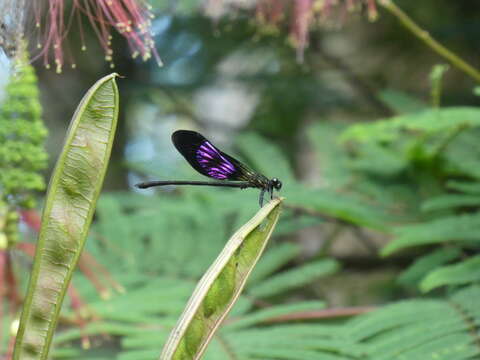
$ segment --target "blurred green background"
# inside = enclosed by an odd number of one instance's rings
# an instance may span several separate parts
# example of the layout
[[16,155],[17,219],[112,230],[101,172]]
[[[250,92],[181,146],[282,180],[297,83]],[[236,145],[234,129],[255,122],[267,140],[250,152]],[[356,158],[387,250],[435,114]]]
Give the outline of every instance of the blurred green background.
[[[143,180],[201,180],[174,148],[169,137],[177,129],[196,129],[221,148],[267,176],[282,179],[285,208],[273,238],[246,291],[204,358],[210,359],[480,359],[480,314],[473,304],[480,279],[480,104],[478,82],[451,65],[420,41],[380,5],[376,21],[368,20],[366,1],[355,11],[345,11],[343,2],[330,14],[317,13],[309,28],[309,43],[303,53],[292,44],[293,9],[285,10],[277,26],[259,21],[256,1],[155,1],[151,2],[155,16],[151,27],[163,67],[152,61],[133,60],[123,36],[113,32],[114,70],[104,59],[97,37],[86,21],[83,26],[88,52],[81,51],[78,31],[72,30],[67,40],[70,56],[75,59],[76,69],[65,68],[60,75],[34,61],[44,124],[48,131],[45,144],[49,161],[43,174],[47,180],[60,151],[71,116],[86,90],[99,78],[113,71],[120,73],[120,119],[110,165],[86,250],[92,258],[73,281],[79,295],[64,303],[65,319],[57,335],[55,357],[81,359],[155,359],[195,284],[231,234],[258,210],[257,191],[169,187],[151,190],[137,190],[132,185]],[[442,44],[475,67],[479,65],[480,2],[434,0],[398,1],[397,5]],[[4,290],[2,348],[9,347],[9,329],[18,309]],[[0,71],[4,127],[8,122],[6,83],[13,73],[11,60],[3,56]],[[31,258],[11,250],[20,294]],[[18,227],[20,242],[35,242],[35,226],[23,215]],[[294,314],[296,321],[269,326],[277,308],[279,316]],[[16,202],[3,208],[22,213],[23,203]],[[0,185],[4,205],[10,198],[6,184]],[[429,325],[433,323],[430,337],[419,337]],[[0,156],[6,173],[8,156]],[[38,206],[40,210],[43,193],[37,192]],[[300,315],[303,308],[319,312]],[[392,301],[390,307],[371,311]],[[315,346],[302,340],[311,336]],[[299,303],[298,308],[281,308]]]

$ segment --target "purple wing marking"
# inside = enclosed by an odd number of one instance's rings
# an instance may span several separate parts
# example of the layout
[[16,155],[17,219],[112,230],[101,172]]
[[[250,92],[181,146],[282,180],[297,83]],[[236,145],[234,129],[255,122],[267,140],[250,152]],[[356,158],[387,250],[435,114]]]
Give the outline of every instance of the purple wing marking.
[[196,150],[196,158],[198,162],[206,171],[208,175],[214,178],[221,180],[227,179],[228,177],[236,171],[235,166],[228,160],[211,144],[207,140]]

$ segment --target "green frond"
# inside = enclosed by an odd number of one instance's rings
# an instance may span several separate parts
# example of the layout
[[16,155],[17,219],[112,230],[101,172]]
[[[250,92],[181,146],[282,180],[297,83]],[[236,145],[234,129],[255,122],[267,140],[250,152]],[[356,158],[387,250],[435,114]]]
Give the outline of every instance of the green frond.
[[447,210],[453,210],[457,208],[462,207],[466,208],[469,207],[471,208],[480,206],[480,195],[475,196],[470,194],[445,194],[427,200],[423,203],[421,209],[426,212],[432,211]]
[[380,176],[392,176],[397,175],[406,169],[409,164],[406,158],[401,156],[396,149],[387,147],[374,143],[367,143],[357,149],[355,156],[351,161],[350,165],[353,170],[362,171]]
[[[401,284],[428,290],[446,285],[453,295],[445,298],[407,300],[383,306],[369,313],[347,319],[323,320],[323,311],[327,305],[322,301],[292,302],[297,291],[337,271],[340,265],[332,259],[317,260],[297,267],[300,248],[295,244],[272,241],[247,283],[247,288],[215,335],[204,356],[205,360],[230,359],[406,360],[415,359],[473,360],[480,356],[478,327],[480,323],[479,288],[474,286],[458,291],[459,287],[478,281],[478,257],[459,259],[476,247],[480,239],[480,219],[475,212],[480,188],[473,177],[476,152],[465,157],[470,162],[464,166],[454,162],[453,154],[466,153],[476,134],[478,111],[469,107],[411,113],[378,123],[362,124],[360,130],[347,130],[345,139],[353,141],[354,147],[341,147],[337,136],[347,129],[346,125],[318,123],[309,128],[307,136],[313,143],[324,185],[321,189],[310,188],[296,181],[284,154],[274,145],[254,135],[240,137],[239,151],[259,170],[285,181],[281,192],[290,208],[285,211],[277,233],[287,234],[305,227],[320,224],[331,218],[369,228],[379,229],[393,235],[393,239],[382,251],[383,256],[421,246],[422,253],[398,279]],[[152,196],[125,193],[104,195],[99,201],[97,219],[87,248],[127,288],[127,292],[99,302],[87,280],[80,275],[76,284],[88,301],[89,309],[100,319],[90,322],[84,330],[60,331],[54,342],[63,358],[82,359],[81,353],[61,353],[62,348],[88,333],[98,339],[105,333],[119,337],[115,359],[155,359],[183,309],[198,279],[223,247],[225,239],[258,208],[256,191],[181,189],[174,194],[160,190]],[[473,136],[458,130],[467,124]],[[296,208],[304,209],[309,215],[297,213]],[[275,300],[275,304],[266,303],[264,299]],[[66,313],[67,319],[73,319],[73,313]],[[441,174],[441,181],[435,181],[437,174]],[[447,120],[455,114],[457,121]]]
[[460,257],[461,253],[462,253],[460,249],[456,247],[447,247],[438,249],[426,255],[417,258],[413,264],[398,277],[398,283],[409,286],[417,286],[419,283],[426,275],[440,266],[445,264]]
[[480,282],[480,256],[476,256],[457,264],[440,267],[432,271],[424,278],[420,284],[421,291],[427,292],[440,286],[449,285],[458,285]]
[[387,89],[379,91],[378,96],[380,99],[382,101],[392,109],[395,113],[400,114],[413,113],[424,110],[428,107],[425,103],[417,98],[412,96],[407,93],[403,92],[393,89]]
[[451,180],[447,182],[446,187],[449,189],[469,194],[473,194],[477,195],[480,194],[480,182],[461,181]]
[[[289,323],[282,319],[294,314],[317,312],[326,306],[322,301],[299,302],[240,313],[233,312],[215,336],[203,358],[207,360],[218,360],[232,357],[242,359],[292,359],[371,360],[436,359],[450,360],[473,359],[480,354],[480,348],[477,344],[479,336],[477,326],[480,322],[480,311],[477,300],[480,296],[480,287],[473,286],[454,293],[449,300],[408,300],[392,304],[342,323],[333,323],[317,321],[313,318],[306,322]],[[122,300],[122,296],[92,304],[94,312],[98,311],[103,321],[89,324],[86,329],[65,332],[56,337],[57,345],[74,340],[82,334],[98,334],[107,333],[122,337],[122,352],[115,358],[130,359],[156,358],[191,289],[194,284],[172,279],[164,278],[151,283],[147,288],[139,287]],[[119,313],[135,312],[137,319],[123,315],[123,321]],[[142,304],[142,300],[147,298],[154,304]],[[132,301],[127,301],[131,296],[136,307],[131,307]],[[181,306],[163,305],[170,302]],[[65,356],[65,358],[82,358],[77,356]],[[102,307],[109,308],[108,312],[102,311]]]
[[320,339],[314,336],[299,336],[292,333],[288,334],[289,342],[285,342],[285,337],[279,337],[267,329],[263,333],[259,333],[253,330],[252,332],[249,331],[237,332],[236,337],[225,335],[233,349],[238,349],[238,354],[257,354],[260,350],[268,356],[274,356],[281,351],[284,353],[285,359],[291,359],[307,351],[313,351],[317,352],[317,358],[330,355],[332,359],[336,358],[357,359],[361,359],[367,348],[365,345],[352,343],[345,339]]
[[307,135],[311,145],[315,151],[315,158],[316,162],[311,165],[317,167],[329,189],[335,190],[339,190],[350,184],[353,176],[350,167],[351,160],[348,154],[343,148],[339,146],[338,137],[345,130],[346,125],[335,123],[325,122],[321,121],[313,124],[308,128]]
[[403,115],[373,123],[354,125],[350,127],[342,136],[342,141],[352,140],[360,142],[367,142],[373,140],[380,142],[391,142],[403,136],[404,132],[421,135],[426,134],[438,134],[457,129],[459,125],[471,127],[476,127],[480,126],[480,110],[472,107],[450,107],[452,108],[432,109],[426,110],[410,114]]
[[448,300],[420,300],[406,301],[387,306],[381,309],[354,319],[347,324],[344,335],[350,338],[355,338],[369,345],[369,359],[376,360],[399,359],[473,359],[480,354],[480,346],[478,346],[478,330],[472,331],[473,324],[478,322],[480,313],[473,304],[480,294],[480,288],[474,286],[458,292]]
[[476,214],[462,214],[464,215],[453,216],[435,219],[431,221],[412,225],[408,225],[396,228],[395,231],[396,238],[383,248],[381,254],[385,256],[406,248],[424,245],[463,242],[471,242],[478,243],[480,240],[480,215]]
[[451,296],[450,300],[454,303],[457,308],[464,316],[465,321],[469,321],[470,330],[472,331],[472,334],[478,342],[480,335],[478,329],[479,328],[475,329],[476,325],[478,327],[480,316],[480,309],[478,306],[478,297],[480,294],[480,287],[477,285],[473,286],[467,287],[461,290],[456,292]]
[[[238,143],[241,150],[246,156],[251,164],[253,164],[257,170],[265,174],[269,174],[270,177],[275,177],[281,180],[285,185],[294,183],[294,178],[291,167],[286,158],[280,151],[278,147],[261,138],[257,135],[251,133],[240,136]],[[261,149],[261,151],[257,151],[257,149]]]
[[375,336],[392,331],[392,332],[405,326],[418,323],[427,323],[438,317],[439,312],[446,316],[455,314],[454,309],[450,307],[445,303],[439,300],[406,300],[379,309],[375,311],[358,317],[349,322],[343,335],[358,341],[367,341],[371,338],[373,342]]
[[246,359],[278,360],[352,360],[352,357],[334,355],[316,352],[312,350],[299,350],[295,349],[278,347],[264,349],[262,348],[251,348],[244,352],[246,352],[248,356]]
[[294,189],[290,189],[286,195],[289,203],[304,208],[309,209],[324,215],[346,221],[346,222],[375,229],[382,230],[386,230],[386,225],[390,219],[390,216],[373,204],[370,204],[356,196],[339,192],[338,193],[325,189],[315,189],[315,190],[298,187]]
[[136,351],[131,351],[125,352],[119,355],[116,359],[119,360],[149,360],[156,359],[158,356],[158,351],[152,350],[134,350]]
[[269,248],[260,260],[250,276],[247,287],[251,287],[255,284],[263,280],[276,271],[284,265],[291,261],[299,255],[301,250],[298,245],[291,243],[284,243],[277,246]]
[[277,274],[250,288],[248,293],[256,297],[261,298],[273,296],[295,289],[300,288],[307,284],[311,283],[321,277],[332,274],[337,271],[339,267],[339,263],[331,259],[326,259],[309,263]]
[[475,128],[460,132],[455,140],[450,142],[444,154],[444,157],[446,161],[445,168],[451,176],[466,176],[477,180],[480,179],[480,148],[478,145],[478,139],[480,135],[480,129]]

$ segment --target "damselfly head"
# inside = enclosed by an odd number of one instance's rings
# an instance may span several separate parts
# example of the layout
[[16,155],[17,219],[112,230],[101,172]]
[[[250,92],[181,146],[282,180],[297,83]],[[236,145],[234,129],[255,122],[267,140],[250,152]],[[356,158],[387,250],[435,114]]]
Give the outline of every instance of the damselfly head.
[[282,183],[279,179],[275,178],[272,178],[270,181],[270,185],[278,191],[279,190],[282,188]]

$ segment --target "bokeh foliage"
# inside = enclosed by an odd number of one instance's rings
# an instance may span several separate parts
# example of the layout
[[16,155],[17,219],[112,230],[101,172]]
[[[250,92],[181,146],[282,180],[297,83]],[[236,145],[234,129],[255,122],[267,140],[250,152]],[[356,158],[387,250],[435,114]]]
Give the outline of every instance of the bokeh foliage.
[[[244,295],[209,347],[204,359],[220,359],[232,354],[241,359],[403,359],[474,359],[480,352],[476,342],[476,325],[480,320],[474,301],[480,294],[475,266],[478,257],[472,256],[478,248],[476,224],[457,202],[441,211],[423,206],[442,196],[454,196],[453,192],[475,189],[476,178],[467,171],[459,172],[448,152],[472,146],[468,136],[453,138],[441,153],[427,151],[446,138],[438,128],[457,129],[457,124],[450,119],[474,125],[477,109],[454,108],[420,112],[369,124],[339,127],[326,124],[314,124],[310,132],[312,138],[329,147],[329,151],[319,150],[316,156],[336,161],[321,161],[332,185],[321,189],[312,189],[295,181],[287,162],[279,148],[254,134],[243,135],[238,142],[243,154],[257,151],[254,166],[261,171],[267,171],[273,163],[289,184],[284,193],[288,203],[343,221],[382,231],[393,236],[393,241],[382,250],[385,255],[414,248],[412,266],[398,278],[401,285],[421,292],[442,286],[452,295],[426,299],[419,298],[402,301],[347,321],[268,324],[274,318],[310,310],[319,311],[324,305],[316,301],[280,305],[319,278],[338,271],[339,262],[326,258],[306,262],[302,266],[289,267],[299,254],[299,246],[290,242],[273,244],[259,263]],[[102,319],[87,325],[86,333],[100,335],[105,332],[121,336],[121,350],[118,359],[154,359],[194,286],[194,282],[221,249],[224,236],[244,220],[255,205],[256,194],[220,190],[180,189],[180,195],[159,190],[159,198],[128,193],[104,196],[100,203],[97,223],[88,248],[117,276],[122,278],[128,293],[106,302],[93,300],[90,304],[93,314]],[[277,235],[285,236],[298,229],[324,223],[317,216],[295,214],[287,209]],[[56,337],[58,346],[78,338],[82,331],[70,330]],[[425,182],[432,168],[446,177],[437,186]],[[59,349],[58,353],[66,357],[81,358],[83,352]],[[366,161],[371,157],[370,146],[376,146],[379,156],[372,162]],[[265,301],[279,304],[263,309],[257,305]],[[386,168],[393,156],[401,166]],[[88,285],[81,279],[77,279],[78,286],[84,290]],[[476,199],[475,194],[469,201],[469,214]],[[418,192],[420,186],[426,186],[426,191]],[[380,156],[384,150],[389,156]],[[216,210],[223,209],[221,217]],[[327,140],[338,139],[331,144]],[[462,222],[462,228],[454,222]]]
[[34,69],[28,62],[28,54],[24,52],[24,57],[17,59],[10,81],[6,87],[6,94],[0,109],[0,162],[2,170],[0,174],[0,188],[3,199],[13,206],[19,206],[31,209],[34,205],[31,191],[45,190],[45,184],[43,176],[39,173],[47,167],[47,155],[43,148],[47,132],[42,120],[42,109],[40,104],[37,80]]
[[[5,89],[5,95],[0,104],[0,207],[0,236],[5,234],[7,243],[12,244],[18,240],[17,227],[19,216],[18,212],[19,208],[30,209],[35,206],[35,191],[45,190],[45,184],[42,172],[47,166],[48,155],[44,149],[44,143],[48,132],[42,120],[42,110],[39,98],[39,93],[35,71],[28,59],[28,53],[24,52],[21,57],[16,59],[11,77]],[[3,243],[0,247],[7,247]]]
[[[314,359],[323,360],[478,359],[480,355],[478,298],[480,233],[480,157],[478,100],[471,93],[471,85],[452,70],[436,80],[443,90],[436,99],[428,100],[428,70],[421,73],[431,59],[420,43],[412,41],[411,35],[398,30],[385,15],[371,26],[375,35],[349,52],[351,59],[328,57],[331,48],[317,48],[323,41],[333,43],[328,34],[318,31],[305,55],[305,64],[298,65],[281,32],[260,38],[256,26],[243,16],[213,23],[198,15],[195,1],[178,1],[175,15],[165,14],[171,8],[166,1],[155,1],[160,11],[158,47],[166,66],[129,64],[132,84],[124,103],[127,110],[142,101],[153,103],[157,110],[154,124],[171,121],[177,126],[215,127],[195,112],[194,98],[201,88],[231,80],[259,98],[250,122],[235,129],[234,155],[269,176],[278,176],[284,183],[285,209],[272,243],[258,265],[242,298],[209,347],[204,359]],[[105,193],[101,199],[87,248],[125,287],[127,292],[101,301],[88,280],[80,275],[73,280],[85,301],[85,328],[66,326],[55,338],[55,357],[78,359],[157,359],[161,347],[182,310],[198,278],[216,256],[226,238],[256,210],[257,194],[252,190],[237,191],[173,188],[152,193]],[[287,322],[286,317],[329,307],[319,289],[326,278],[352,270],[360,273],[363,292],[373,292],[363,280],[364,272],[345,260],[335,258],[326,245],[309,259],[298,241],[306,232],[318,242],[325,240],[325,228],[331,225],[341,228],[365,230],[389,243],[365,261],[379,273],[394,264],[397,301],[351,319],[336,318],[325,322],[314,315]],[[462,7],[477,6],[445,1],[413,3],[399,2],[411,16],[423,22],[435,37],[464,52],[476,42],[475,11],[468,11],[470,22],[459,22]],[[146,161],[130,163],[130,174],[139,177],[168,176],[182,178],[193,170],[178,171],[172,162],[158,166]],[[367,79],[374,85],[355,95],[364,65],[387,53],[391,57]],[[307,166],[315,170],[322,185],[314,186],[303,180],[302,147],[310,149]],[[92,349],[81,349],[77,343],[86,334],[91,335]],[[76,322],[77,314],[66,312],[65,324]],[[146,119],[140,115],[130,128],[137,129]],[[349,60],[364,58],[366,63],[351,61],[359,67],[348,69]],[[341,276],[326,294],[343,286]],[[469,36],[461,42],[459,29]],[[340,235],[331,241],[338,243],[345,241]],[[126,167],[123,162],[115,162],[112,166]],[[378,100],[364,105],[367,97]],[[149,132],[161,132],[153,125]],[[333,37],[341,45],[345,39]]]

